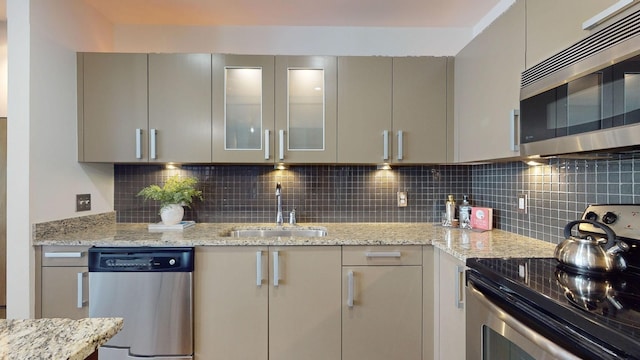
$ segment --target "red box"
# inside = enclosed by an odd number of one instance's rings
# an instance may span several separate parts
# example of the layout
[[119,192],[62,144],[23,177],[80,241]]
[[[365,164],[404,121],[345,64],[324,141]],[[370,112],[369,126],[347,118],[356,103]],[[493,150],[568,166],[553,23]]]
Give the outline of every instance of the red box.
[[472,229],[483,230],[492,230],[493,220],[493,208],[476,207],[471,207],[471,217],[470,222]]

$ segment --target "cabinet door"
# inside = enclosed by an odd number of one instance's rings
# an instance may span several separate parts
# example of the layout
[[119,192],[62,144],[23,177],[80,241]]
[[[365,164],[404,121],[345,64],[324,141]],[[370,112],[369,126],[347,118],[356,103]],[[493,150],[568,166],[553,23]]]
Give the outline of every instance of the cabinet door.
[[214,55],[213,65],[213,152],[212,157],[214,162],[247,163],[274,163],[274,84],[275,58],[271,56]]
[[336,163],[337,72],[336,58],[327,56],[277,56],[276,61],[275,102],[276,126],[276,163]]
[[295,247],[270,247],[270,272],[271,282],[269,300],[269,359],[285,360],[314,359],[322,360],[341,359],[341,320],[340,309],[341,287],[341,254],[340,247]]
[[268,353],[268,261],[266,247],[197,247],[194,276],[194,344],[195,358],[202,360],[229,359],[268,359]]
[[342,163],[371,164],[390,162],[392,157],[392,74],[392,58],[386,57],[339,57],[338,65],[338,162]]
[[59,317],[77,319],[88,317],[88,268],[84,267],[60,266],[62,267],[44,266],[42,270],[42,318],[48,318]]
[[526,22],[527,26],[526,37],[526,67],[529,68],[577,42],[590,34],[589,30],[582,30],[582,23],[617,2],[617,0],[565,0],[561,1],[553,0],[529,0],[526,4]]
[[519,156],[519,151],[514,151],[512,144],[516,136],[511,115],[513,109],[519,109],[520,76],[524,69],[525,19],[525,2],[521,0],[514,4],[455,56],[455,129],[456,154],[455,158],[457,162],[483,161]]
[[408,57],[404,58],[393,58],[393,128],[394,132],[393,163],[413,164],[434,163],[443,163],[447,161],[447,154],[453,151],[453,143],[448,134],[452,127],[448,122],[448,103],[447,98],[448,66],[453,66],[446,57]]
[[147,144],[148,113],[147,98],[147,54],[85,53],[78,56],[78,102],[79,160],[89,162],[144,162],[148,161]]
[[422,266],[352,266],[343,268],[343,303],[342,307],[343,353],[342,360],[353,360],[422,359]]
[[149,162],[211,162],[211,143],[212,139],[211,112],[211,54],[149,54]]
[[438,359],[465,360],[465,333],[464,282],[464,263],[445,253],[440,250],[436,250],[436,260],[435,262],[437,275],[435,284],[437,292],[437,298],[435,308],[435,335],[436,337],[435,344],[436,353],[434,358]]

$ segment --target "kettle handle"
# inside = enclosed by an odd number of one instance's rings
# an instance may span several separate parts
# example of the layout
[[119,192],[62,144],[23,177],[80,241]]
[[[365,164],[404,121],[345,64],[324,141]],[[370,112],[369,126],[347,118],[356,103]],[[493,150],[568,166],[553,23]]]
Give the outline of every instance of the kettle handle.
[[583,223],[587,223],[599,228],[605,231],[606,239],[607,237],[607,242],[604,247],[606,251],[614,245],[617,237],[614,231],[608,226],[602,223],[595,221],[587,219],[582,219],[580,220],[575,220],[570,222],[565,226],[564,231],[564,237],[567,239],[571,237],[571,231],[574,226]]

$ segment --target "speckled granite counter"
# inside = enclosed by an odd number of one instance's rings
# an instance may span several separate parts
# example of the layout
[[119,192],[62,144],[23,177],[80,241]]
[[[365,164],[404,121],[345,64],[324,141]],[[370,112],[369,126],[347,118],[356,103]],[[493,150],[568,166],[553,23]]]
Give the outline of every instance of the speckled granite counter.
[[83,229],[73,232],[44,232],[34,238],[33,245],[135,246],[256,246],[277,245],[281,246],[308,245],[432,245],[449,253],[461,260],[471,257],[552,257],[555,244],[549,243],[499,230],[484,232],[447,228],[432,224],[398,223],[343,223],[305,224],[298,227],[319,228],[326,229],[328,235],[324,237],[280,237],[262,238],[258,237],[236,238],[229,237],[230,232],[235,229],[258,228],[273,228],[273,224],[248,224],[204,223],[179,231],[150,232],[145,224],[116,224]]
[[98,318],[74,320],[68,319],[55,318],[48,319],[0,320],[0,359],[20,360],[35,359],[57,359],[80,360],[86,358],[118,332],[123,326],[123,318]]

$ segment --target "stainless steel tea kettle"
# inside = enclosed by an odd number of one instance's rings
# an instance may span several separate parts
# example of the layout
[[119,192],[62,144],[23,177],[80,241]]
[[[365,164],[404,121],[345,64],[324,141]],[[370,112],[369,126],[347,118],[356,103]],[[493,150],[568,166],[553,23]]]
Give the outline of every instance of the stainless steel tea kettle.
[[[555,252],[555,258],[563,264],[578,270],[593,272],[612,272],[624,270],[627,266],[625,259],[619,253],[628,251],[629,247],[625,242],[618,240],[613,230],[607,225],[592,220],[584,219],[570,222],[565,226],[564,231],[565,240],[556,247]],[[573,237],[571,233],[573,227],[582,223],[587,223],[601,229],[605,232],[605,238],[596,238],[597,235],[590,234],[583,237]]]

